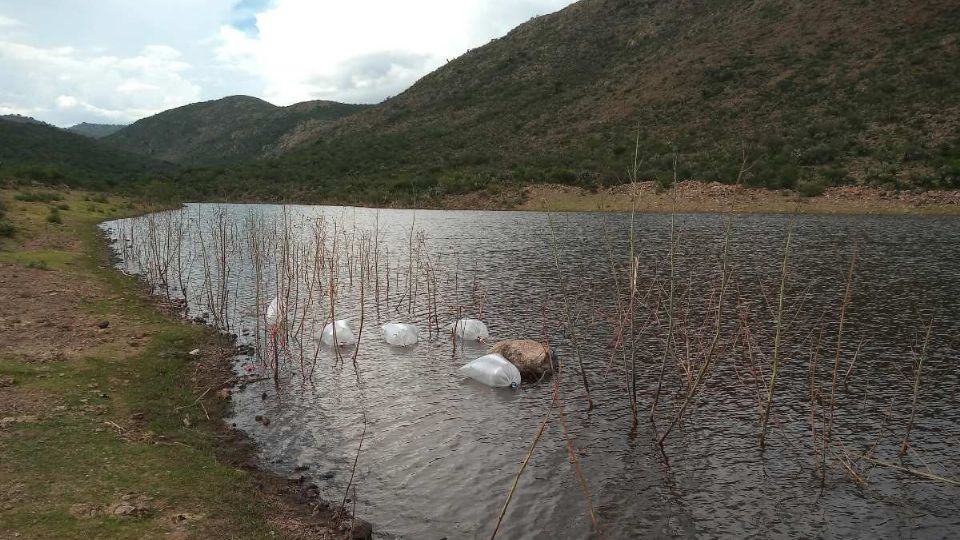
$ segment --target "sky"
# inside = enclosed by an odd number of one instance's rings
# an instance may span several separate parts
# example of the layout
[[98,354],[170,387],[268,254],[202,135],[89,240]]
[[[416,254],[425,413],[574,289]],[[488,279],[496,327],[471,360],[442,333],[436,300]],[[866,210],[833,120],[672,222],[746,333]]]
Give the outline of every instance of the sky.
[[241,94],[257,96],[280,106],[316,98],[355,103],[375,103],[402,92],[419,78],[461,54],[501,36],[532,17],[557,11],[574,0],[0,0],[0,114],[20,114],[65,127],[81,122],[123,124],[188,103]]

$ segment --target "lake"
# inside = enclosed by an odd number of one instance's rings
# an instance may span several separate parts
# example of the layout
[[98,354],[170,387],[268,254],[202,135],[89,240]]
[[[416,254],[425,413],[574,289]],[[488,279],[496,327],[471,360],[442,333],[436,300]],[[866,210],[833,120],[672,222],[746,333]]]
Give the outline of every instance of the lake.
[[[330,501],[342,499],[358,462],[348,497],[379,538],[489,538],[523,461],[530,455],[499,529],[499,538],[586,538],[601,535],[607,538],[946,538],[960,531],[960,462],[960,357],[960,219],[931,217],[615,214],[383,210],[314,206],[187,204],[183,209],[103,224],[123,271],[143,276],[159,294],[186,300],[184,315],[235,334],[246,353],[236,357],[236,373],[264,379],[235,391],[233,423],[255,441],[263,468],[291,478],[306,475]],[[550,343],[562,363],[562,374],[512,389],[487,387],[458,375],[458,367],[483,354],[490,343],[454,343],[442,328],[460,316],[481,318],[489,327],[492,340],[526,338]],[[315,337],[332,316],[362,331],[359,346],[337,350],[317,344]],[[421,329],[420,344],[404,349],[384,344],[378,326],[388,322],[415,322]],[[265,319],[268,303],[281,297],[286,324],[272,334]],[[676,419],[661,449],[658,440]]]

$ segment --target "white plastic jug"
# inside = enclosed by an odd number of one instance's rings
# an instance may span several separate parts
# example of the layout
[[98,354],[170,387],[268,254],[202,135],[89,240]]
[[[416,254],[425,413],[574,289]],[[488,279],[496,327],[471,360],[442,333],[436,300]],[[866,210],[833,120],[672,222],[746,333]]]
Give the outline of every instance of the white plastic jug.
[[402,347],[414,345],[418,342],[419,329],[414,325],[401,323],[388,323],[381,327],[384,339],[389,345]]
[[508,387],[517,388],[521,383],[521,375],[517,367],[508,361],[503,356],[494,353],[480,357],[463,366],[459,370],[461,374],[491,387]]
[[348,346],[356,344],[356,338],[347,320],[342,319],[326,325],[323,330],[321,336],[321,343],[328,346],[334,345],[334,326],[336,329],[336,337],[337,345],[341,347]]
[[272,329],[280,322],[281,312],[282,311],[279,297],[275,297],[268,306],[265,318],[268,328]]
[[470,319],[464,318],[447,325],[446,330],[450,332],[462,340],[469,341],[484,341],[489,339],[489,333],[487,327],[482,321],[475,319]]

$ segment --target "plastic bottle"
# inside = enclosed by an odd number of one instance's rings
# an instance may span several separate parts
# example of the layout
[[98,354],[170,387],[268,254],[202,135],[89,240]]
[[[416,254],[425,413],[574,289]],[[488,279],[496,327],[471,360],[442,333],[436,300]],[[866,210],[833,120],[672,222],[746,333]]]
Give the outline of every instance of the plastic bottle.
[[414,325],[401,323],[388,323],[381,327],[384,339],[389,345],[402,347],[414,345],[418,342],[419,329]]
[[481,321],[477,319],[466,319],[460,319],[448,325],[446,329],[460,339],[466,341],[484,341],[489,339],[489,333],[485,324]]
[[336,329],[336,337],[337,345],[341,347],[348,346],[356,344],[356,338],[347,320],[342,319],[326,325],[323,330],[321,336],[321,341],[324,345],[331,346],[334,340],[334,324]]
[[480,357],[463,366],[459,370],[461,374],[491,387],[508,387],[517,388],[521,383],[521,375],[517,367],[508,361],[503,356],[494,353]]

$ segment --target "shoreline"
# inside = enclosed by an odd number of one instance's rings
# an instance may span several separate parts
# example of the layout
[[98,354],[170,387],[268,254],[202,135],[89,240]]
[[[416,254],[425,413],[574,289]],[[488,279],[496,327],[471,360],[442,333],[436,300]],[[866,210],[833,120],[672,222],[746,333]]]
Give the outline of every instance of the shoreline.
[[[236,347],[231,337],[182,318],[177,307],[151,292],[141,279],[121,274],[112,264],[113,249],[98,224],[167,208],[163,205],[135,204],[128,199],[61,190],[57,188],[0,189],[0,214],[17,229],[12,237],[0,240],[0,314],[0,538],[127,538],[162,537],[177,540],[192,538],[370,538],[371,527],[348,513],[335,516],[336,504],[325,502],[308,477],[288,478],[260,469],[254,440],[225,422],[231,407],[230,388],[243,383],[232,370]],[[15,198],[15,193],[56,193],[58,200],[28,201]],[[60,222],[52,220],[55,205]]]
[[851,215],[929,215],[960,216],[960,190],[915,192],[882,190],[878,188],[852,186],[828,187],[820,196],[804,197],[793,191],[779,191],[711,182],[683,181],[668,190],[659,190],[655,182],[645,181],[591,191],[583,188],[556,184],[535,184],[494,195],[484,192],[445,196],[437,209],[466,210],[501,210],[573,212],[704,213]]
[[[280,503],[288,514],[285,518],[295,521],[302,530],[292,538],[348,538],[352,540],[371,539],[373,525],[350,514],[338,515],[334,503],[320,497],[318,486],[306,475],[291,479],[269,471],[262,467],[257,455],[257,445],[255,440],[226,421],[235,412],[231,393],[252,383],[251,376],[238,376],[233,369],[238,353],[237,335],[220,332],[205,322],[200,322],[184,316],[180,305],[152,292],[149,284],[141,276],[121,274],[115,264],[120,260],[100,224],[117,219],[132,218],[159,211],[177,209],[172,206],[162,206],[96,223],[95,246],[99,252],[99,257],[110,271],[133,280],[141,298],[160,314],[174,323],[200,328],[203,337],[192,345],[201,352],[194,357],[195,371],[190,380],[198,399],[187,407],[201,406],[204,413],[212,423],[210,434],[216,442],[214,449],[217,461],[232,468],[246,470],[252,476],[259,494]],[[342,528],[344,523],[352,524],[349,529]]]

